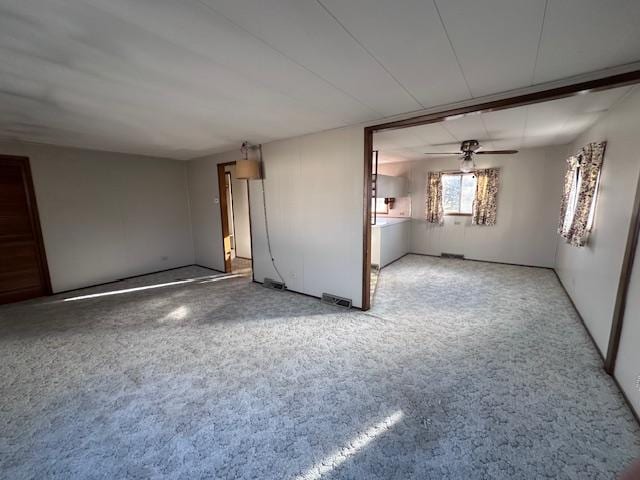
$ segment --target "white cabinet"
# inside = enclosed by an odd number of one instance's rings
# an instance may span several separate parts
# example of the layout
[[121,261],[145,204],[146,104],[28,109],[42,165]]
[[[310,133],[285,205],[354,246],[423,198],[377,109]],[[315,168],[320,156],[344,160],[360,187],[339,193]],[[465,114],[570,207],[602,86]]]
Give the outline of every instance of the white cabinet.
[[377,265],[381,268],[408,253],[409,249],[410,231],[411,226],[409,219],[400,219],[391,218],[387,219],[380,219],[377,225],[372,226],[371,259],[372,264]]
[[377,198],[398,198],[407,196],[407,180],[405,177],[382,175],[377,175]]

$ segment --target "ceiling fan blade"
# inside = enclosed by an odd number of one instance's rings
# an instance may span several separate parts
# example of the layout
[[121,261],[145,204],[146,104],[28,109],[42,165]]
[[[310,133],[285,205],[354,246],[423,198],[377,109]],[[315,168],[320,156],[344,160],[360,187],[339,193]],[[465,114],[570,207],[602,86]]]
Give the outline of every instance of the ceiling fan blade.
[[513,154],[518,153],[518,150],[483,150],[479,151],[473,152],[478,155],[485,154]]
[[461,143],[457,142],[447,141],[448,142],[432,143],[425,144],[425,146],[446,147],[454,148],[458,148],[460,144]]
[[462,152],[424,152],[425,155],[462,155]]

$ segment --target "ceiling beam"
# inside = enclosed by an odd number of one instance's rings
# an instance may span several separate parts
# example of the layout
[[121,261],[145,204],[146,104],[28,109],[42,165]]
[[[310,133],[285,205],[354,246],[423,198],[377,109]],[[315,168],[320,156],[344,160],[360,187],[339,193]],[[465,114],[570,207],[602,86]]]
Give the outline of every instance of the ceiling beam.
[[511,108],[534,104],[552,100],[599,91],[622,86],[635,84],[640,82],[640,69],[592,80],[552,88],[501,99],[482,102],[465,106],[455,107],[451,109],[417,116],[401,120],[392,121],[366,127],[375,132],[411,127],[444,121],[450,117],[472,113],[486,113]]

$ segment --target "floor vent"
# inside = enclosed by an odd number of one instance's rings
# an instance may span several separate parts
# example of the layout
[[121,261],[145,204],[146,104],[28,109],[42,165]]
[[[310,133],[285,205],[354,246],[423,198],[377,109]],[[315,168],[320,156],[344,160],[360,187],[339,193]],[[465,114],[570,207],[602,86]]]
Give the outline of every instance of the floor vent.
[[333,294],[323,293],[322,296],[322,302],[329,304],[338,306],[346,308],[352,308],[352,300],[334,295]]
[[264,278],[263,285],[264,287],[276,290],[284,290],[286,289],[286,285],[282,282],[277,281],[270,278]]
[[458,254],[441,252],[441,257],[444,258],[463,259],[464,259],[464,255],[462,254]]

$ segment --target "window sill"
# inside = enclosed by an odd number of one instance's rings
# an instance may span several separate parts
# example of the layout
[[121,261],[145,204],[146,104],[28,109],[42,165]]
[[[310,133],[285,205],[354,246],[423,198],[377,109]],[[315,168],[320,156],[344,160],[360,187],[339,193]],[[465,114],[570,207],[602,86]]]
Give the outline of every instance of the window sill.
[[445,216],[463,216],[470,217],[473,215],[469,213],[444,213]]

